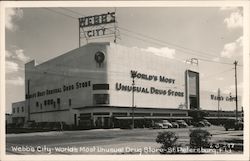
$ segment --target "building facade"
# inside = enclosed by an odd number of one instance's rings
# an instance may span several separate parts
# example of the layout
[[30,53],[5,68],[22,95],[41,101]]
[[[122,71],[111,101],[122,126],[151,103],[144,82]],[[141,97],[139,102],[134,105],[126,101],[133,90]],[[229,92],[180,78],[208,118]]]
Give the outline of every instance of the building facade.
[[[24,107],[26,110],[27,121],[44,122],[64,122],[69,125],[99,127],[115,127],[122,123],[121,119],[128,121],[132,119],[139,120],[150,121],[154,119],[189,119],[188,110],[194,110],[205,109],[205,106],[216,106],[216,98],[211,94],[201,93],[199,78],[199,71],[194,67],[180,61],[157,55],[138,48],[129,48],[113,43],[105,42],[103,43],[91,43],[71,51],[41,64],[37,65],[32,61],[25,65],[25,88],[26,98]],[[233,98],[226,102],[226,106],[234,106]],[[13,109],[15,108],[20,105],[13,104]],[[224,107],[223,102],[220,107]]]
[[5,114],[5,124],[7,125],[12,124],[12,114]]
[[16,102],[12,104],[12,116],[11,114],[12,121],[10,122],[17,124],[17,125],[21,125],[25,123],[26,121],[27,123],[27,110],[26,101],[19,101],[21,102]]

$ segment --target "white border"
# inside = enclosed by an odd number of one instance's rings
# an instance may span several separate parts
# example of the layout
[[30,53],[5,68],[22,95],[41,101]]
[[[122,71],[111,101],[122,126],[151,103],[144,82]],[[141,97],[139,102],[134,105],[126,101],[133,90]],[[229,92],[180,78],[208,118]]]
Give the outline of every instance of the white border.
[[[195,160],[238,160],[249,160],[249,97],[249,70],[249,31],[250,9],[249,11],[250,1],[114,1],[53,1],[36,1],[38,2],[30,1],[6,1],[1,3],[1,29],[1,45],[0,47],[1,51],[0,60],[1,66],[0,70],[1,74],[0,84],[1,96],[0,100],[1,104],[1,115],[0,119],[1,127],[1,136],[0,140],[1,148],[0,150],[1,160],[9,160],[7,161],[16,160],[20,161],[35,160]],[[5,25],[3,21],[5,16],[4,9],[8,7],[222,7],[226,5],[227,7],[234,6],[242,6],[244,9],[243,23],[244,21],[243,30],[243,48],[244,46],[243,55],[243,61],[244,66],[243,71],[243,83],[244,87],[243,94],[243,101],[245,122],[244,129],[244,154],[232,154],[228,155],[224,154],[216,155],[139,155],[73,155],[12,155],[6,155],[5,152],[5,84],[5,52]]]

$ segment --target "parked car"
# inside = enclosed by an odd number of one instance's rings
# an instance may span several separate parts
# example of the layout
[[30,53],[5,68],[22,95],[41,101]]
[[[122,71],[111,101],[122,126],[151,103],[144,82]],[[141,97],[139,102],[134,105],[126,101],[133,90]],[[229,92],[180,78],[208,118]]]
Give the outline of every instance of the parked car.
[[177,120],[176,122],[178,123],[180,128],[184,128],[188,127],[188,124],[183,120]]
[[172,128],[173,127],[171,123],[167,120],[163,120],[163,126],[168,128]]
[[173,128],[179,128],[179,124],[176,122],[171,122]]
[[205,127],[206,125],[204,121],[199,121],[198,123],[198,127]]
[[172,124],[167,120],[160,120],[162,121],[155,122],[154,127],[154,128],[158,128],[163,129],[172,128]]
[[239,121],[237,121],[234,119],[230,119],[226,121],[223,126],[224,126],[225,130],[228,131],[230,129],[239,130],[243,130],[243,124],[244,126],[243,122]]
[[204,122],[205,126],[206,126],[210,127],[211,125],[210,121],[209,123],[208,120],[204,119],[202,121]]

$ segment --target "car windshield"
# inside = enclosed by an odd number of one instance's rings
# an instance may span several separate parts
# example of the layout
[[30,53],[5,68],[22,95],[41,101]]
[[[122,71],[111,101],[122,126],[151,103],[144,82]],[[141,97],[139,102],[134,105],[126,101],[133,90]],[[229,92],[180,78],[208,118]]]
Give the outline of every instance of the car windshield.
[[163,123],[171,123],[167,120],[163,120]]

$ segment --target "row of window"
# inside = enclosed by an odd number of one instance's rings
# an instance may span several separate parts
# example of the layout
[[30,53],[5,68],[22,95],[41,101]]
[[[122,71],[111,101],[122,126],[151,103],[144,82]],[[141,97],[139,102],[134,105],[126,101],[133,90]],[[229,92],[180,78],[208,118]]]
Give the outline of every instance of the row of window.
[[[39,108],[40,106],[40,109],[43,109],[43,106],[52,106],[53,108],[60,107],[61,101],[61,99],[60,98],[54,99],[56,100],[52,99],[44,100],[42,103],[37,101],[36,103],[36,107]],[[94,94],[93,96],[94,104],[109,104],[109,94]],[[72,101],[70,98],[68,101],[68,106],[71,106],[72,105]]]
[[[15,108],[13,107],[12,111],[13,109],[12,113],[20,113],[20,108],[19,107]],[[24,112],[24,107],[22,105],[21,110],[21,112]]]
[[[40,107],[41,110],[43,107],[44,106],[53,106],[53,108],[56,108],[56,103],[59,108],[60,106],[60,102],[61,102],[60,98],[55,99],[57,100],[52,99],[44,100],[43,103],[36,102],[36,107]],[[68,105],[71,106],[72,102],[70,98],[68,101]]]
[[[60,106],[61,101],[60,98],[55,99],[57,100],[52,99],[44,100],[43,103],[41,103],[37,101],[36,103],[36,107],[40,107],[42,110],[43,106],[54,106],[52,107],[56,108],[56,103],[59,108]],[[94,94],[93,96],[94,104],[109,104],[110,100],[109,102],[109,94]],[[68,101],[68,105],[71,106],[72,102],[72,101],[70,98]]]

